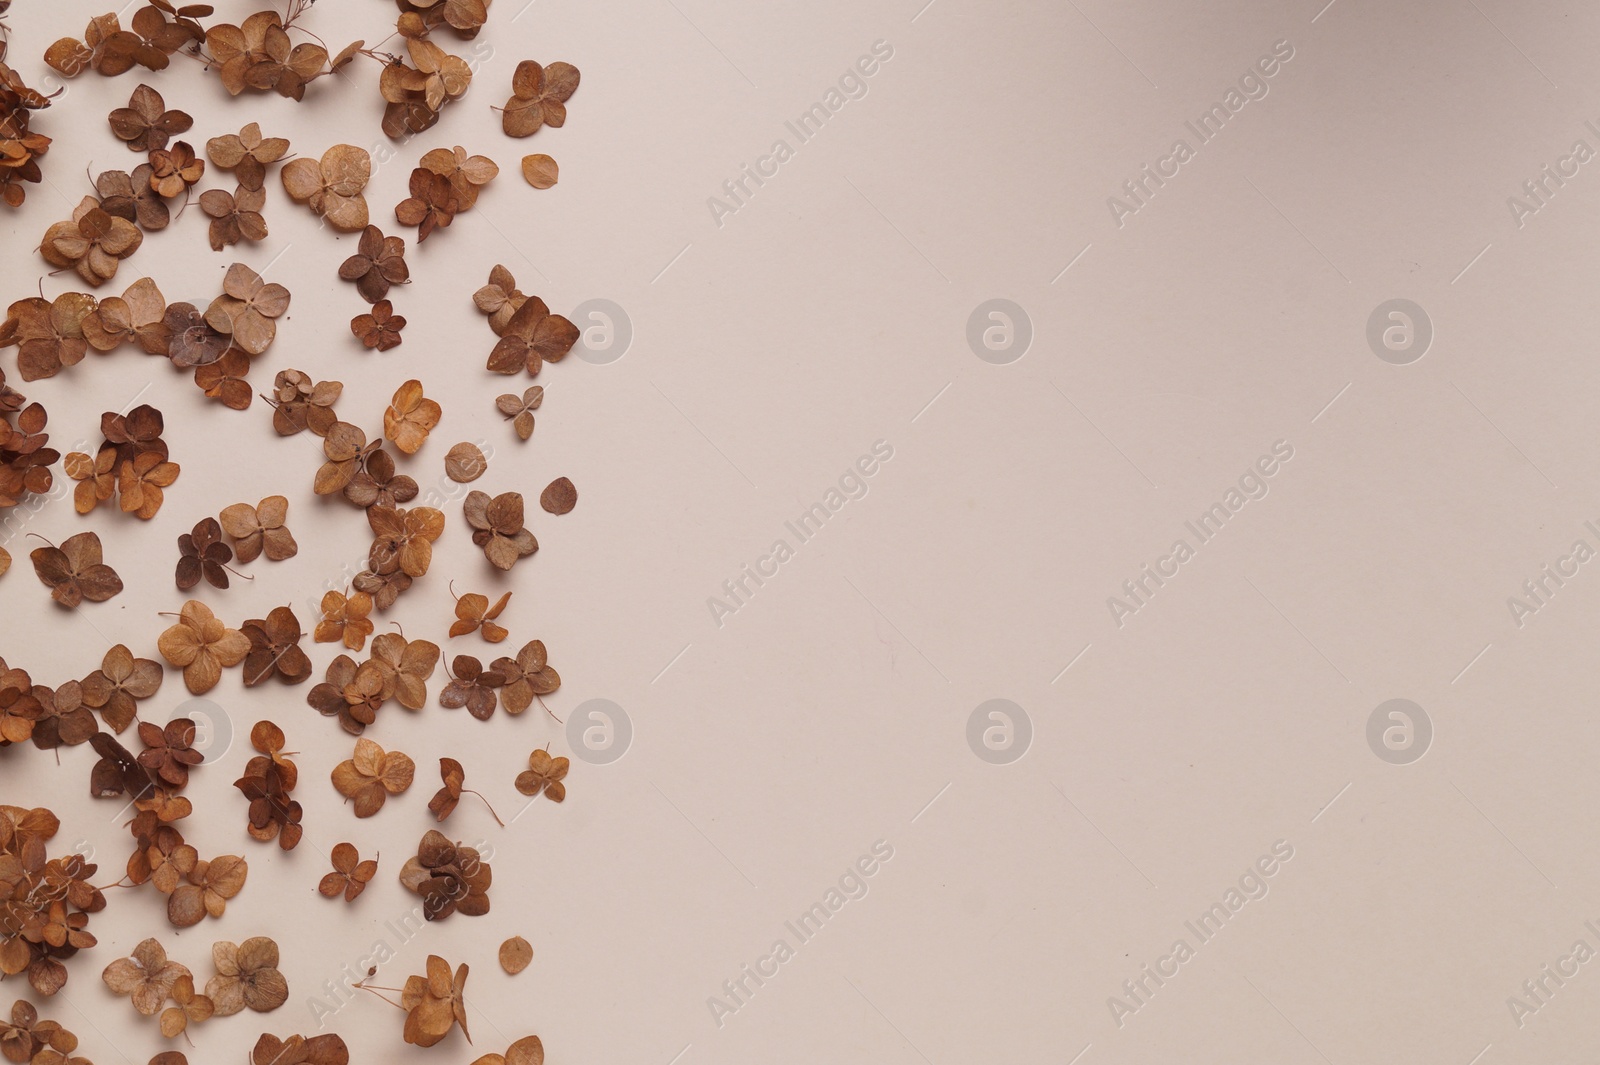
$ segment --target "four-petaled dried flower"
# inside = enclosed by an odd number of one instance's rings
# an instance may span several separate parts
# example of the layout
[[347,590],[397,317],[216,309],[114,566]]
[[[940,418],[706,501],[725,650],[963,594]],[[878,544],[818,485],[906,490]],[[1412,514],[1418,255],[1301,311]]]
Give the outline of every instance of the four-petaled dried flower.
[[353,801],[355,814],[359,819],[373,816],[382,808],[388,795],[396,795],[408,790],[414,779],[415,765],[410,757],[399,751],[387,752],[371,739],[357,738],[353,757],[335,766],[331,778],[335,788],[345,798]]
[[409,66],[399,59],[386,65],[380,77],[380,92],[387,104],[381,126],[386,135],[398,139],[409,133],[420,133],[434,125],[444,104],[464,94],[472,78],[472,69],[460,57],[449,54],[430,41],[414,38],[408,39],[408,50],[413,65]]
[[142,720],[138,726],[138,734],[145,748],[138,756],[139,763],[161,781],[179,790],[188,784],[190,768],[204,761],[204,754],[193,747],[197,732],[196,724],[188,718],[176,718],[163,728]]
[[359,294],[369,303],[377,303],[386,296],[391,285],[409,281],[409,270],[404,258],[405,244],[401,237],[385,237],[377,226],[368,225],[363,232],[358,245],[358,250],[340,265],[339,275],[342,279],[356,282]]
[[204,314],[188,302],[179,302],[168,306],[163,322],[170,337],[168,354],[175,366],[185,369],[215,361],[231,346],[230,337],[214,328],[207,322]]
[[163,454],[153,451],[141,453],[131,460],[122,462],[119,468],[118,491],[120,498],[119,505],[124,513],[131,513],[145,521],[155,516],[164,501],[164,488],[175,482],[181,470],[178,464],[167,460]]
[[139,943],[128,958],[117,959],[107,966],[102,975],[105,985],[118,996],[130,996],[136,1010],[147,1017],[155,1015],[170,996],[179,979],[192,977],[192,973],[180,963],[168,960],[165,951],[156,939],[150,938]]
[[560,362],[580,337],[577,327],[564,316],[550,313],[544,301],[537,297],[530,297],[508,322],[500,339],[489,356],[487,367],[491,371],[504,374],[515,374],[525,369],[531,375],[537,375],[544,362]]
[[440,657],[440,649],[436,644],[425,640],[408,641],[399,633],[386,633],[373,638],[370,663],[376,667],[384,678],[386,686],[392,689],[397,702],[409,710],[421,710],[426,703],[426,681],[432,676]]
[[175,584],[181,590],[188,590],[198,584],[202,577],[211,585],[218,588],[229,588],[229,571],[226,565],[233,560],[233,551],[222,539],[222,528],[215,518],[205,518],[196,524],[190,532],[181,534],[178,538],[180,556],[175,573]]
[[395,211],[397,220],[404,225],[418,227],[418,244],[422,243],[435,229],[449,226],[461,208],[459,196],[447,177],[419,167],[413,170],[409,182],[409,197],[398,204]]
[[397,474],[393,457],[380,447],[370,453],[364,465],[346,485],[343,494],[346,500],[358,506],[369,508],[377,507],[392,508],[415,498],[419,491],[418,485],[409,475]]
[[145,152],[165,148],[170,138],[188,130],[193,124],[193,118],[183,111],[167,110],[161,94],[147,84],[140,84],[133,92],[127,107],[115,109],[107,117],[115,137],[126,142],[131,150]]
[[319,642],[342,642],[349,649],[360,651],[375,627],[369,616],[373,605],[366,593],[356,592],[348,596],[336,590],[331,590],[325,593],[321,601],[321,616],[314,630],[314,641]]
[[201,179],[205,170],[205,161],[197,157],[191,145],[180,140],[170,147],[150,151],[149,161],[152,171],[150,180],[151,188],[164,198],[172,198],[182,194]]
[[212,689],[220,680],[222,668],[239,664],[249,651],[249,640],[238,630],[228,628],[205,604],[195,600],[189,600],[182,606],[178,622],[163,632],[158,641],[158,648],[168,663],[182,669],[186,685],[191,694],[200,695]]
[[376,714],[391,694],[384,670],[371,661],[358,665],[350,656],[342,654],[334,658],[327,668],[325,680],[312,688],[307,697],[307,703],[326,716],[335,716],[347,732],[358,735],[376,719]]
[[329,73],[350,58],[343,52],[331,65],[328,52],[321,45],[308,42],[292,45],[282,18],[273,10],[252,13],[240,26],[225,24],[213,26],[206,31],[206,44],[212,56],[220,65],[219,73],[223,85],[231,95],[238,95],[246,89],[275,91],[280,95],[297,101],[302,100],[307,82]]
[[68,681],[53,690],[46,686],[35,687],[34,693],[40,705],[40,713],[35,725],[31,739],[35,747],[42,750],[52,750],[64,746],[77,746],[87,741],[98,732],[98,725],[91,711],[82,702],[82,685],[77,681]]
[[244,240],[258,242],[266,238],[269,231],[261,212],[265,202],[264,190],[241,185],[232,193],[217,189],[208,190],[202,193],[199,200],[202,211],[211,218],[208,239],[213,250],[218,251]]
[[455,613],[457,620],[450,625],[449,636],[453,638],[480,631],[484,640],[491,643],[498,643],[504,640],[508,634],[508,630],[497,624],[496,620],[506,607],[513,593],[507,590],[491,605],[487,596],[477,593],[469,593],[456,599]]
[[413,379],[405,382],[398,388],[384,415],[384,429],[386,437],[402,452],[409,455],[419,450],[441,418],[442,410],[437,402],[424,396],[420,381]]
[[464,503],[464,514],[474,530],[473,543],[483,548],[487,559],[499,569],[509,570],[518,559],[529,556],[538,550],[537,540],[524,526],[524,503],[520,493],[508,492],[491,498],[487,493],[475,490],[469,493]]
[[[282,851],[292,850],[302,837],[301,805],[288,797],[297,776],[293,763],[282,757],[275,747],[269,753],[253,757],[247,765],[246,774],[233,784],[250,803],[247,831],[252,838],[265,842],[276,838]],[[268,722],[261,722],[252,731],[252,743],[259,750],[267,750],[265,744],[274,742],[281,747],[282,733]]]
[[176,928],[192,927],[207,916],[221,917],[225,912],[227,902],[241,891],[247,878],[247,863],[239,856],[225,855],[208,862],[199,860],[186,874],[188,882],[176,888],[168,900],[168,921]]
[[548,665],[545,645],[538,639],[525,644],[515,659],[497,658],[490,667],[506,679],[500,694],[500,700],[508,714],[517,715],[527,709],[535,697],[551,693],[560,688],[561,679],[557,671]]
[[217,1016],[233,1016],[247,1007],[256,1012],[269,1012],[283,1005],[288,999],[288,984],[279,969],[279,950],[275,941],[267,937],[252,937],[239,944],[223,941],[213,944],[212,955],[216,973],[206,984],[206,993],[215,1004]]
[[465,1037],[470,1041],[464,997],[464,986],[470,968],[463,962],[452,977],[448,963],[440,956],[430,955],[426,962],[426,975],[409,977],[403,989],[401,1004],[407,1013],[404,1031],[404,1042],[428,1048],[441,1041],[455,1025],[459,1024]]
[[564,62],[556,62],[544,67],[531,59],[519,63],[514,72],[512,84],[513,94],[502,112],[503,131],[510,137],[528,137],[546,125],[559,128],[565,123],[567,102],[579,86],[580,73],[577,68]]
[[41,1020],[35,1007],[25,1000],[19,999],[13,1004],[9,1022],[0,1021],[0,1052],[9,1062],[20,1063],[37,1062],[41,1065],[68,1062],[68,1056],[77,1049],[77,1037],[54,1021]]
[[280,175],[286,191],[297,202],[307,203],[313,212],[323,217],[337,230],[348,232],[362,231],[368,224],[368,207],[362,193],[371,175],[371,158],[365,150],[346,144],[332,146],[319,160],[300,158],[285,163]]
[[151,185],[152,167],[146,162],[138,165],[130,172],[116,170],[103,172],[95,178],[95,187],[101,209],[112,216],[122,218],[147,232],[160,231],[170,223],[171,213],[166,203]]
[[246,379],[250,368],[249,357],[239,348],[230,348],[218,361],[194,368],[194,381],[207,397],[217,399],[230,409],[239,410],[247,409],[253,400],[253,394]]
[[279,561],[295,556],[299,547],[285,524],[288,506],[286,497],[274,495],[263,499],[258,506],[253,507],[246,504],[234,504],[224,509],[220,514],[222,529],[235,539],[234,550],[240,563],[248,563],[264,553],[269,560]]
[[256,189],[261,187],[267,165],[281,160],[290,148],[289,140],[282,138],[264,138],[257,123],[252,122],[244,126],[239,133],[212,138],[206,143],[207,154],[213,164],[224,170],[232,170],[241,186]]
[[334,847],[331,853],[333,871],[323,876],[318,888],[319,893],[330,899],[343,895],[346,902],[352,901],[360,895],[377,873],[378,865],[377,860],[360,860],[356,847],[348,842],[341,842]]
[[255,686],[275,674],[286,684],[299,684],[310,677],[312,666],[309,658],[299,645],[303,635],[300,623],[290,606],[280,606],[269,611],[266,619],[247,620],[240,629],[250,642],[250,650],[244,661],[244,682],[247,687]]
[[430,507],[398,509],[375,505],[367,509],[369,524],[374,534],[374,541],[368,559],[384,567],[391,560],[398,563],[400,570],[414,578],[426,574],[432,562],[432,544],[443,534],[444,520],[442,512]]
[[63,368],[79,363],[90,347],[85,328],[95,309],[95,299],[87,293],[62,293],[52,301],[37,297],[29,297],[10,306],[5,324],[8,334],[7,344],[18,344],[18,372],[25,382],[54,376]]
[[143,234],[132,222],[109,214],[100,208],[94,197],[85,197],[74,211],[70,221],[56,223],[47,230],[40,246],[40,252],[51,265],[61,268],[73,268],[88,285],[97,287],[114,277],[120,260],[132,254],[142,244]]
[[52,589],[51,598],[65,607],[76,608],[84,600],[102,603],[122,591],[123,582],[114,569],[104,563],[100,539],[95,532],[82,532],[67,538],[59,548],[53,545],[33,550],[29,555],[40,582]]
[[529,758],[529,768],[518,775],[515,781],[515,787],[522,794],[533,797],[543,792],[547,798],[558,803],[564,800],[566,793],[563,781],[569,769],[570,761],[566,756],[552,758],[546,750],[539,749],[532,752]]
[[456,146],[453,150],[442,148],[430,150],[420,159],[420,166],[449,180],[458,200],[458,210],[463,211],[470,209],[475,203],[480,189],[497,176],[499,168],[492,160],[480,155],[469,156],[462,147]]
[[121,296],[106,296],[83,321],[84,338],[98,351],[109,351],[126,342],[136,344],[147,354],[166,354],[170,346],[170,335],[163,323],[167,305],[161,291],[150,278],[140,278],[131,284]]
[[529,298],[516,287],[513,275],[502,264],[492,267],[488,283],[475,292],[473,298],[476,308],[489,318],[491,328],[497,336],[502,335],[506,326],[514,315]]
[[228,269],[223,282],[224,294],[212,301],[205,314],[206,322],[219,332],[230,336],[233,344],[252,355],[259,355],[271,344],[276,332],[275,320],[288,309],[291,294],[281,285],[265,282],[254,270],[242,263],[234,263]]
[[453,658],[450,667],[451,682],[440,692],[439,704],[446,709],[467,708],[472,716],[480,720],[488,720],[493,714],[498,702],[496,690],[504,684],[505,677],[497,671],[484,669],[480,660],[473,656],[459,655]]
[[164,675],[160,664],[150,659],[135,658],[125,645],[117,644],[105,654],[101,666],[81,681],[84,704],[99,711],[105,725],[117,733],[123,732],[136,717],[138,701],[153,696],[160,687]]
[[458,911],[470,917],[489,913],[490,903],[487,892],[492,882],[492,870],[475,848],[452,843],[437,830],[428,830],[420,843],[417,855],[407,860],[400,874],[401,885],[424,898],[424,916],[426,920],[440,920]]

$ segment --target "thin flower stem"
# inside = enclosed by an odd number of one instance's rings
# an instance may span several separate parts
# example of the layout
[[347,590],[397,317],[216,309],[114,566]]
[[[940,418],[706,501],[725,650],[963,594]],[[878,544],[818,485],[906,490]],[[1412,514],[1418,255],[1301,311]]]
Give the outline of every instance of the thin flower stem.
[[405,1007],[379,993],[380,990],[400,993],[400,989],[390,988],[378,988],[373,985],[368,985],[363,982],[359,982],[351,986],[367,990],[374,995],[374,996],[398,1009],[405,1011]]
[[464,793],[470,793],[475,795],[481,799],[485,804],[498,824],[504,829],[505,823],[501,820],[487,799],[481,793],[471,789],[462,789]]

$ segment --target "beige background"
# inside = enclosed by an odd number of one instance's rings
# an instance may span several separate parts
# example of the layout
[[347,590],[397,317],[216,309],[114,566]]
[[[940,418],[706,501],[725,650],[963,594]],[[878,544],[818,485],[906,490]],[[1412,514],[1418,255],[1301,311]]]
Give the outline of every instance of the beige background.
[[[536,1030],[555,1062],[1232,1062],[1544,1063],[1596,1045],[1592,964],[1518,1028],[1505,1002],[1600,919],[1600,864],[1588,844],[1596,747],[1590,639],[1600,602],[1591,563],[1518,629],[1505,601],[1600,519],[1592,295],[1599,163],[1589,163],[1519,229],[1505,201],[1600,123],[1595,11],[1572,2],[1114,4],[598,2],[497,0],[478,48],[472,91],[376,173],[368,195],[384,228],[421,151],[460,143],[504,168],[475,210],[410,254],[404,346],[375,358],[347,337],[360,298],[333,273],[350,250],[269,182],[268,241],[212,254],[197,207],[145,244],[102,295],[149,273],[170,299],[210,297],[234,257],[289,285],[295,301],[255,383],[290,365],[347,383],[341,414],[373,429],[394,386],[414,375],[446,405],[445,420],[409,470],[428,488],[456,439],[493,444],[485,489],[528,493],[567,474],[583,496],[572,516],[531,520],[543,549],[506,584],[484,566],[453,503],[432,573],[392,612],[411,637],[442,638],[457,590],[513,587],[510,648],[540,636],[565,680],[555,712],[607,697],[633,720],[633,749],[609,766],[575,761],[565,805],[538,804],[503,832],[469,799],[448,827],[495,847],[492,915],[431,926],[402,946],[384,928],[412,906],[393,876],[426,826],[433,756],[454,753],[508,821],[523,805],[510,783],[533,746],[571,747],[553,721],[386,710],[372,736],[424,763],[417,787],[359,824],[324,781],[350,742],[294,689],[242,690],[236,671],[211,695],[240,739],[196,777],[193,843],[251,859],[250,883],[222,920],[174,935],[152,890],[115,895],[51,1014],[80,1032],[89,1057],[143,1064],[163,1040],[98,982],[102,966],[152,933],[203,976],[210,941],[270,932],[282,941],[293,1000],[276,1014],[218,1020],[199,1029],[197,1060],[234,1060],[262,1032],[315,1031],[308,999],[385,938],[400,949],[381,976],[397,985],[433,951],[471,964],[472,1049],[455,1037],[428,1059],[466,1061]],[[234,625],[290,598],[300,607],[366,550],[360,515],[310,497],[315,442],[273,436],[263,404],[241,415],[209,404],[169,367],[123,350],[24,389],[50,407],[53,439],[69,446],[138,396],[163,408],[182,477],[151,524],[47,504],[24,529],[57,538],[95,527],[128,585],[116,600],[63,614],[32,578],[20,533],[6,544],[20,563],[2,583],[6,660],[53,684],[91,671],[111,641],[153,655],[180,532],[228,503],[287,493],[301,554],[206,600]],[[468,300],[496,261],[562,312],[597,297],[625,307],[636,335],[620,361],[552,366],[534,440],[520,447],[489,406],[505,383],[480,371],[492,338]],[[75,80],[36,127],[58,138],[24,209],[0,216],[6,300],[36,289],[38,238],[87,190],[83,172],[136,162],[103,125],[140,78]],[[255,120],[311,155],[338,141],[381,146],[375,63],[290,101],[228,97],[199,64],[179,59],[151,83],[196,118],[196,142]],[[244,733],[265,715],[283,723],[302,763],[307,841],[289,857],[243,838]],[[0,755],[0,801],[48,799],[114,880],[128,846],[111,807],[84,797],[89,751]],[[1280,439],[1295,457],[1121,629],[1105,602]],[[1138,214],[1118,228],[1105,203],[1281,39],[1295,56]],[[1120,1028],[1106,1005],[1280,839],[1294,849],[1269,886]],[[879,839],[895,850],[868,886],[719,1028],[706,1005]],[[717,226],[706,203],[880,39],[894,56],[745,206]],[[879,439],[895,456],[721,628],[706,604]],[[508,142],[494,113],[521,58],[573,61],[584,73],[566,128]],[[1391,366],[1367,347],[1368,314],[1394,296],[1420,303],[1436,334],[1420,361]],[[421,1060],[389,1006],[363,997],[332,1019],[359,1061]],[[1422,705],[1435,731],[1425,758],[1397,767],[1368,749],[1367,717],[1391,697]],[[968,715],[991,697],[1023,706],[1035,735],[1019,762],[987,765],[966,744]],[[1035,335],[1021,360],[993,366],[967,346],[967,316],[995,296],[1024,307]],[[14,64],[39,85],[42,48],[104,5],[22,3],[11,13]],[[383,854],[379,881],[349,910],[314,896],[328,848],[345,838]],[[323,2],[304,22],[333,45],[386,33],[388,5]],[[517,932],[535,943],[535,965],[513,982],[494,966],[494,945]],[[561,184],[534,193],[515,171],[526,151],[556,156]],[[172,676],[145,716],[164,721],[186,697]]]

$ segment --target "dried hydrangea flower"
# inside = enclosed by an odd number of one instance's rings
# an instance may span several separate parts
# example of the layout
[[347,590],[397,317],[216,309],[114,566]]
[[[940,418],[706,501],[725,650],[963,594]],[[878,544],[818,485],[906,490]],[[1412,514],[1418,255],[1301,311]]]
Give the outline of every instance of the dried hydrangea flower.
[[459,966],[452,977],[448,963],[440,956],[430,955],[426,962],[426,976],[409,976],[403,990],[401,1004],[407,1013],[404,1031],[405,1042],[427,1048],[439,1043],[457,1023],[470,1044],[463,988],[470,970],[465,963]]
[[374,860],[360,860],[356,847],[348,842],[341,842],[334,847],[331,853],[333,871],[323,876],[318,888],[319,893],[330,899],[343,895],[346,902],[351,902],[361,894],[378,871],[378,862]]
[[264,138],[257,123],[252,122],[245,125],[238,134],[230,134],[210,139],[207,143],[207,154],[213,164],[222,169],[233,171],[240,185],[259,189],[264,179],[266,166],[282,159],[290,149],[290,142],[283,138]]
[[405,244],[401,237],[386,237],[377,226],[369,225],[363,231],[356,253],[347,258],[339,267],[339,276],[344,280],[356,282],[358,293],[371,305],[385,298],[391,285],[409,282],[409,270],[404,258]]
[[559,128],[565,123],[567,102],[578,88],[581,74],[577,68],[564,62],[553,63],[546,67],[532,60],[519,62],[514,72],[512,84],[513,93],[502,113],[503,130],[508,136],[520,138],[530,136],[546,125]]
[[362,231],[368,224],[368,207],[362,193],[371,175],[371,157],[365,150],[346,144],[332,146],[319,160],[300,158],[287,162],[280,173],[285,189],[296,202],[303,202],[337,230],[348,232]]
[[256,1012],[271,1012],[287,1002],[289,991],[287,983],[279,968],[279,948],[275,941],[267,937],[252,937],[239,944],[223,941],[213,944],[212,955],[216,974],[206,983],[206,994],[215,1002],[216,1016],[232,1016],[248,1008]]
[[400,794],[409,789],[414,779],[415,765],[411,758],[402,752],[388,751],[369,739],[362,737],[357,739],[352,758],[338,764],[333,770],[331,778],[336,791],[354,804],[354,813],[359,818],[371,817],[381,810],[388,796]]
[[518,559],[529,556],[538,550],[537,541],[524,526],[524,508],[521,493],[508,492],[491,498],[487,493],[475,490],[469,493],[464,503],[464,515],[474,530],[473,543],[483,548],[487,559],[499,569],[509,570]]
[[275,674],[285,683],[299,684],[310,677],[312,666],[309,658],[299,645],[303,635],[300,623],[290,606],[279,606],[270,611],[266,619],[247,620],[240,629],[249,640],[251,648],[244,661],[244,682],[247,687],[255,686]]
[[394,313],[392,302],[386,298],[375,303],[368,312],[355,316],[351,322],[351,330],[365,348],[386,351],[398,346],[402,341],[402,332],[407,324],[406,317]]
[[192,146],[181,140],[168,147],[149,152],[149,163],[152,171],[150,181],[151,188],[164,198],[172,198],[183,194],[200,180],[205,170],[205,162],[196,155]]
[[51,598],[65,607],[76,608],[85,600],[96,602],[106,601],[123,590],[123,582],[114,569],[104,563],[100,539],[95,532],[83,532],[67,538],[59,548],[52,544],[32,551],[30,557],[39,580],[51,589]]
[[193,976],[185,965],[169,960],[160,943],[153,938],[147,938],[135,947],[130,957],[118,959],[107,966],[102,975],[104,983],[116,995],[130,997],[136,1010],[146,1016],[154,1016],[170,996],[179,979]]
[[170,223],[171,213],[167,204],[152,186],[151,179],[153,171],[148,162],[137,165],[131,172],[114,170],[103,172],[95,178],[95,188],[102,210],[115,217],[119,217],[135,224],[145,232],[160,231]]
[[219,682],[222,668],[239,664],[249,651],[249,640],[238,630],[227,628],[204,603],[189,599],[181,609],[178,622],[163,632],[158,642],[158,649],[169,664],[181,668],[190,693],[196,695],[205,694]]
[[159,92],[146,84],[140,84],[132,93],[128,106],[111,111],[108,118],[113,134],[135,151],[148,152],[166,147],[170,137],[186,132],[193,124],[193,118],[183,111],[166,109],[164,100]]
[[565,757],[552,758],[546,750],[539,749],[532,752],[529,758],[529,768],[518,775],[515,781],[515,788],[524,795],[535,797],[542,792],[551,801],[561,803],[566,795],[564,781],[570,766],[570,760]]
[[71,220],[54,224],[46,232],[40,246],[40,253],[53,267],[74,269],[87,284],[97,287],[115,277],[120,260],[132,254],[142,243],[143,235],[138,227],[124,218],[113,216],[102,210],[94,197],[85,197],[74,210]]

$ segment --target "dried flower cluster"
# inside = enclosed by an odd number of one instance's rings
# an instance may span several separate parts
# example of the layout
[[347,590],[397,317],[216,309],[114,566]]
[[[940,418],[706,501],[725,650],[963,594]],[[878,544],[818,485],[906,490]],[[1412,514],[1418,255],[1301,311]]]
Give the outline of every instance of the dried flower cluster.
[[[336,270],[368,306],[350,325],[363,349],[393,350],[407,325],[390,298],[412,279],[405,240],[373,225],[367,197],[374,153],[347,142],[299,153],[252,121],[202,141],[192,114],[137,77],[125,104],[74,128],[136,154],[124,168],[88,172],[92,192],[43,229],[36,251],[48,267],[91,290],[11,301],[0,321],[0,351],[16,348],[14,374],[26,382],[85,373],[85,357],[129,347],[163,358],[224,409],[248,410],[260,388],[280,437],[311,430],[324,452],[311,489],[363,509],[371,536],[366,567],[342,590],[327,590],[305,624],[289,604],[232,627],[203,602],[191,598],[149,635],[193,696],[213,691],[226,669],[241,665],[244,688],[314,681],[307,640],[341,646],[306,702],[358,738],[329,781],[363,820],[412,787],[416,763],[362,734],[391,700],[413,713],[424,711],[441,647],[375,625],[429,568],[448,523],[440,505],[489,469],[482,442],[458,441],[442,456],[443,476],[422,502],[416,462],[445,413],[419,380],[404,381],[382,412],[380,435],[340,417],[344,384],[278,368],[269,391],[249,378],[289,315],[290,290],[240,262],[227,266],[214,299],[169,303],[153,278],[141,275],[118,294],[100,295],[151,233],[173,228],[196,201],[213,252],[267,239],[267,178],[274,167],[284,192],[338,232],[361,234]],[[65,77],[165,71],[174,56],[203,65],[230,98],[270,93],[299,103],[310,86],[363,57],[376,63],[384,133],[399,141],[431,128],[472,83],[475,66],[440,45],[444,32],[468,41],[486,24],[491,0],[395,0],[403,57],[352,43],[335,52],[303,23],[315,0],[215,16],[211,4],[140,0],[45,48],[44,63]],[[184,836],[197,805],[185,793],[208,759],[206,738],[194,719],[140,720],[140,706],[161,688],[163,664],[116,644],[89,675],[50,687],[0,660],[0,754],[91,746],[90,796],[122,804],[132,845],[119,887],[155,886],[173,929],[221,917],[248,881],[248,862],[234,854],[205,858]],[[57,463],[73,482],[74,511],[99,522],[156,518],[182,471],[169,453],[164,414],[150,403],[100,416],[98,446],[62,455],[49,445],[46,408],[8,387],[0,370],[0,512],[52,491]],[[0,805],[0,975],[23,975],[41,996],[65,986],[68,958],[97,944],[88,919],[108,904],[87,854],[48,855],[61,823],[48,809]],[[103,967],[102,982],[171,1039],[188,1038],[215,1018],[282,1007],[290,993],[272,937],[212,944],[213,975],[202,984],[153,937]],[[246,565],[295,557],[287,494],[249,502],[209,501],[164,535],[177,535],[176,589],[228,588]],[[578,328],[496,265],[473,299],[497,338],[486,370],[534,376],[577,344]],[[436,703],[486,721],[499,707],[516,716],[561,687],[541,640],[526,641],[514,657],[454,656]],[[443,145],[422,153],[393,215],[421,244],[475,205],[501,168],[490,156]],[[292,851],[304,836],[296,766],[279,725],[263,719],[249,733],[254,753],[233,785],[248,803],[246,834]],[[430,920],[487,914],[492,871],[480,850],[429,829],[398,874]],[[72,610],[119,595],[125,544],[101,526],[31,550],[34,572],[54,602]],[[32,114],[51,104],[7,65],[7,28],[0,23],[0,203],[21,208],[52,139],[29,128]],[[459,1026],[467,1039],[466,966],[434,957],[399,990],[406,1043],[434,1047]],[[562,126],[580,74],[570,63],[519,62],[500,124],[510,138]],[[538,551],[521,492],[468,491],[461,512],[489,567],[503,572]],[[20,1001],[0,1025],[0,1055],[30,1065],[86,1065],[70,1032]],[[350,1051],[338,1035],[261,1035],[250,1056],[255,1065],[348,1065]],[[459,596],[448,635],[503,643],[511,588]],[[317,892],[352,903],[379,872],[351,841],[335,846]],[[562,803],[569,761],[536,749],[512,787]],[[471,790],[461,761],[444,756],[428,815],[442,824]],[[494,401],[521,441],[530,439],[545,390],[537,384]],[[543,1042],[530,1035],[473,1065],[543,1065]],[[547,190],[560,175],[555,159],[538,153],[520,160],[526,183]],[[545,513],[566,514],[576,506],[576,487],[560,477],[538,497]],[[518,936],[500,945],[500,967],[514,975],[530,965],[534,949]],[[156,1056],[151,1065],[188,1065],[176,1049]],[[0,548],[0,576],[12,557]]]
[[492,881],[492,870],[476,848],[453,842],[436,830],[429,830],[422,838],[416,855],[408,859],[399,874],[402,885],[423,898],[424,918],[430,921],[442,920],[457,912],[467,916],[479,916],[489,913],[490,903],[487,892]]
[[116,496],[121,510],[146,520],[154,517],[164,503],[164,489],[175,483],[181,472],[180,464],[170,461],[168,447],[163,439],[164,419],[161,412],[148,404],[142,404],[124,415],[113,412],[105,412],[101,418],[102,443],[93,457],[81,452],[68,454],[64,466],[69,477],[78,482],[74,495],[74,506],[78,513],[87,514]]
[[233,784],[249,802],[247,831],[252,838],[264,842],[277,839],[280,849],[286,851],[294,849],[304,833],[301,824],[302,806],[290,798],[298,779],[297,767],[284,751],[286,739],[281,729],[271,721],[260,721],[252,728],[250,740],[258,754],[248,761],[245,774]]
[[0,39],[0,199],[12,208],[18,207],[25,201],[26,193],[23,183],[38,183],[43,179],[38,159],[48,151],[52,138],[30,130],[30,112],[48,107],[51,99],[25,85],[19,75],[6,64],[6,43]]
[[85,1059],[74,1055],[79,1045],[77,1036],[57,1022],[40,1018],[37,1009],[29,1002],[20,999],[14,1002],[9,1021],[0,1021],[0,1052],[8,1061],[22,1065],[93,1065]]
[[88,882],[98,869],[78,854],[49,859],[46,846],[60,829],[60,820],[49,809],[0,806],[0,921],[4,937],[0,942],[0,973],[9,976],[23,973],[37,994],[52,996],[68,981],[64,961],[82,949],[93,947],[97,940],[88,930],[89,916],[105,908],[104,893]]
[[340,654],[329,664],[324,681],[314,686],[307,696],[308,703],[324,715],[337,718],[347,732],[358,736],[375,721],[379,711],[391,698],[413,712],[425,706],[427,680],[431,677],[438,663],[440,651],[437,645],[425,640],[409,641],[398,633],[386,633],[373,639],[370,659],[358,665],[349,655]]
[[[14,507],[31,495],[41,495],[49,491],[55,480],[50,467],[59,459],[59,452],[48,446],[49,435],[45,430],[48,416],[44,407],[36,402],[24,407],[25,397],[4,384],[4,372],[0,370],[0,511]],[[0,342],[3,342],[4,325],[0,325]]]

